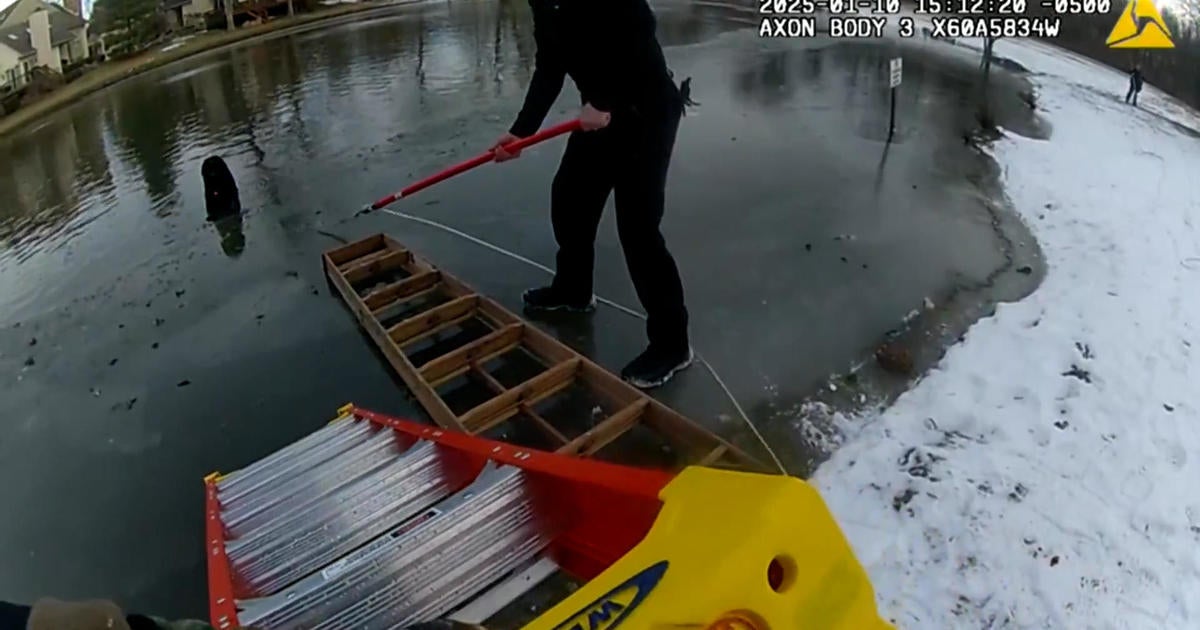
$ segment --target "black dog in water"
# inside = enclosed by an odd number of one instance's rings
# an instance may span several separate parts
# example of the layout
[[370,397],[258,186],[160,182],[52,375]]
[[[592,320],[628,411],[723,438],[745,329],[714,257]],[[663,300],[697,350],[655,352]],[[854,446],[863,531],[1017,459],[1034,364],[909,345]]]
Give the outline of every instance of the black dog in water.
[[217,220],[240,214],[241,209],[238,188],[231,172],[225,161],[220,156],[211,156],[204,161],[201,168],[201,173],[204,187],[207,215],[210,220]]
[[245,238],[243,232],[240,200],[238,188],[231,172],[225,161],[218,156],[211,156],[204,161],[201,168],[205,197],[207,217],[214,224],[221,239],[221,247],[225,254],[233,259],[240,256],[245,246]]

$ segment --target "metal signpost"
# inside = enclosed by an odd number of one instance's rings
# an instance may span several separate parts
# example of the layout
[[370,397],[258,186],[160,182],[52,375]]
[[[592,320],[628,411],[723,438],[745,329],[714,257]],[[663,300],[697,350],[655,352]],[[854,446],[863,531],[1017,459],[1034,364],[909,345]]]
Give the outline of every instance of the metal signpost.
[[899,56],[890,60],[889,67],[890,71],[889,82],[891,100],[890,105],[890,116],[888,140],[890,142],[893,138],[895,127],[896,95],[897,89],[902,81],[902,60]]

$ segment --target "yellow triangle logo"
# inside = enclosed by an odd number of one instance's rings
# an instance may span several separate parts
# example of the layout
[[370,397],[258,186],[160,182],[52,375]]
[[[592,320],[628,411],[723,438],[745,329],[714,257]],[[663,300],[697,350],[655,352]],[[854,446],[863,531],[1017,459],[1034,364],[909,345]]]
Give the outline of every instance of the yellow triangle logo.
[[1153,1],[1154,0],[1130,0],[1105,43],[1111,48],[1138,49],[1167,49],[1174,48],[1169,31]]

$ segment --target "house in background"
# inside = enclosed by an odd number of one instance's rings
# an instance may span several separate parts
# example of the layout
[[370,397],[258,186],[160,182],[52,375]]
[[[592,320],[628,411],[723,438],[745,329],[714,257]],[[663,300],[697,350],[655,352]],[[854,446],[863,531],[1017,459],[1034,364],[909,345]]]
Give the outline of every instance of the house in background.
[[12,28],[8,29],[0,29],[0,90],[15,89],[24,85],[35,63],[35,53],[26,29]]
[[0,12],[0,89],[16,89],[26,84],[34,68],[43,66],[61,73],[64,67],[87,59],[89,55],[87,22],[82,16],[81,0],[64,0],[65,6],[39,0],[19,0]]
[[176,30],[198,28],[203,28],[206,23],[206,15],[218,8],[215,0],[162,0],[162,6],[172,29]]

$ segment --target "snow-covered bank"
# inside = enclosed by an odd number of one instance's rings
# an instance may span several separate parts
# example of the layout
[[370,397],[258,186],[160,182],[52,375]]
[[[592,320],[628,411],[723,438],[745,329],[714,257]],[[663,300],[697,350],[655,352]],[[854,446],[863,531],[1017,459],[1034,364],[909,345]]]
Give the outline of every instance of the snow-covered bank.
[[1050,270],[1041,288],[1020,303],[1001,305],[995,316],[979,322],[930,374],[881,415],[865,423],[817,473],[815,480],[871,575],[883,613],[903,628],[1200,628],[1200,373],[1192,353],[1200,353],[1200,141],[1167,120],[1200,129],[1196,114],[1154,91],[1143,93],[1144,110],[1124,106],[1125,76],[1056,49],[1028,42],[1000,40],[996,51],[1036,72],[1040,106],[1055,128],[1050,142],[1009,136],[993,148],[1010,198],[1041,243]]

